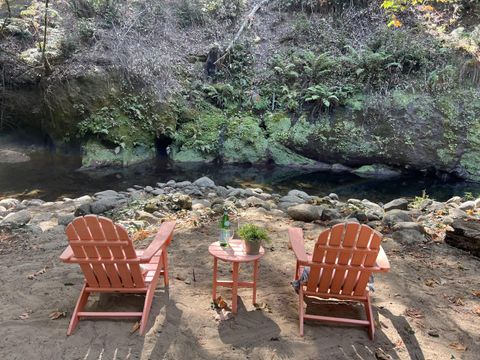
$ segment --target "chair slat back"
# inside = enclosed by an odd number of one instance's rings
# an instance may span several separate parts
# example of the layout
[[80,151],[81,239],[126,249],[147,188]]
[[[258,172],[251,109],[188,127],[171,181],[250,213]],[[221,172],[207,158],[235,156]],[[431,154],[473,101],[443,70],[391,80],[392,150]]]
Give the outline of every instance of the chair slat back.
[[[89,287],[106,288],[143,288],[145,285],[140,267],[136,253],[131,240],[127,232],[124,227],[107,218],[94,215],[88,215],[74,219],[67,227],[66,232],[67,236],[74,255],[76,259],[82,260],[79,264],[84,274]],[[95,260],[95,262],[88,263],[88,260]],[[118,263],[114,260],[120,260]]]
[[314,249],[310,269],[310,274],[306,285],[308,292],[316,292],[324,294],[354,296],[364,296],[369,278],[371,274],[380,248],[381,234],[366,225],[362,225],[355,223],[342,223],[324,231],[320,234]]

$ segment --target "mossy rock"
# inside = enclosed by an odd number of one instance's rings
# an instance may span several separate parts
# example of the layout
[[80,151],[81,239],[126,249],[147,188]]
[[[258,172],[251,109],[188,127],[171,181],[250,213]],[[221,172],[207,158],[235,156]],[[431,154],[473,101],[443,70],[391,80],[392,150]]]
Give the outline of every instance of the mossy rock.
[[172,160],[178,162],[211,162],[214,160],[214,156],[210,155],[206,155],[201,152],[194,149],[190,149],[180,150],[173,148],[169,155]]
[[236,117],[229,120],[226,136],[226,140],[223,144],[223,154],[224,161],[234,163],[252,163],[265,161],[267,157],[267,151],[268,143],[264,131],[260,128],[258,119],[250,116],[245,116],[241,117]]
[[283,145],[278,143],[273,140],[269,140],[268,149],[269,156],[273,160],[275,164],[279,165],[292,166],[314,166],[317,162],[313,160],[298,154]]
[[92,168],[106,166],[127,166],[153,159],[156,155],[153,145],[150,147],[142,145],[139,145],[127,148],[122,148],[119,146],[114,146],[110,147],[103,144],[100,141],[91,139],[82,146],[82,167],[88,168]]

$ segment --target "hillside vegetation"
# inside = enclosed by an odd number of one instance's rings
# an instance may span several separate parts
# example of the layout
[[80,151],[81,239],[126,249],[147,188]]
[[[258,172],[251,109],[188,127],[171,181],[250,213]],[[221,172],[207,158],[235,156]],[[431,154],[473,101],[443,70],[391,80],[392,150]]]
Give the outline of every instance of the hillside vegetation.
[[476,181],[480,181],[480,49],[480,4],[473,0],[403,1],[281,0],[259,1],[231,0],[127,0],[71,0],[65,3],[51,3],[45,12],[45,2],[1,0],[0,57],[2,76],[1,129],[27,128],[44,134],[59,148],[82,146],[85,166],[134,163],[155,156],[155,150],[166,151],[174,161],[273,162],[282,165],[321,166],[318,162],[337,163],[353,167],[375,164],[445,173]]

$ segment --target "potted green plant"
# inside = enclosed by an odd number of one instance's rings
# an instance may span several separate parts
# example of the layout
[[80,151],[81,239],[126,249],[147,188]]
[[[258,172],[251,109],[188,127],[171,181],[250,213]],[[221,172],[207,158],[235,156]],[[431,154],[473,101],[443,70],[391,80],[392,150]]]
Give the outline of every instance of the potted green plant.
[[245,253],[248,255],[255,255],[259,254],[259,250],[262,242],[269,243],[270,240],[267,233],[266,229],[260,227],[253,224],[245,224],[240,227],[237,232],[240,238],[244,240]]

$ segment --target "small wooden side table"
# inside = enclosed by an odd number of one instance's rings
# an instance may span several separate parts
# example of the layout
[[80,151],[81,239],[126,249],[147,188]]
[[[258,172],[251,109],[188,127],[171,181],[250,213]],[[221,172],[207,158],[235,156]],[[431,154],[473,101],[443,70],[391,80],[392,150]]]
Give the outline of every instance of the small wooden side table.
[[[213,270],[213,287],[212,296],[215,301],[217,286],[232,287],[232,312],[237,314],[237,296],[238,288],[240,287],[253,289],[253,304],[256,304],[256,287],[257,283],[260,258],[264,255],[265,251],[263,247],[260,247],[259,255],[246,255],[244,250],[243,240],[229,240],[229,245],[225,247],[221,247],[218,241],[213,243],[209,247],[209,253],[214,257]],[[218,259],[225,262],[231,262],[233,269],[233,276],[232,281],[221,280],[221,281],[217,280]],[[240,264],[254,261],[253,276],[253,282],[248,282],[244,281],[238,282]]]

